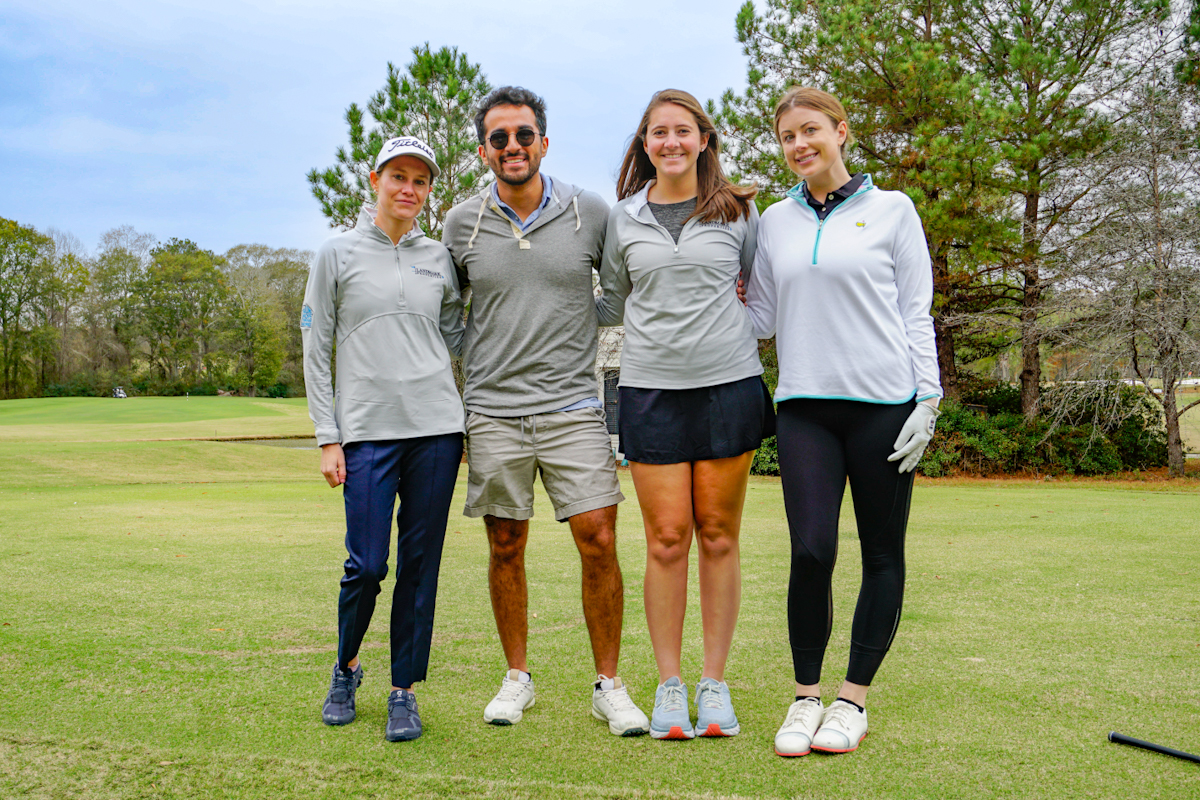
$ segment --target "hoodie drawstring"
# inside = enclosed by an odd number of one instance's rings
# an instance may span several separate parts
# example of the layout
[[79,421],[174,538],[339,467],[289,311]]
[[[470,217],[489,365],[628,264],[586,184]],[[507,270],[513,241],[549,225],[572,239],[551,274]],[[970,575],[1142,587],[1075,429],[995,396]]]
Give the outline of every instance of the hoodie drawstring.
[[[486,209],[488,201],[490,198],[485,191],[482,200],[472,234],[468,242],[468,249],[473,249],[473,244],[478,235],[482,219]],[[578,207],[578,195],[572,196],[572,206],[576,219],[576,224],[575,231],[581,230],[581,216]],[[522,240],[520,229],[513,225],[514,232],[518,240]],[[528,249],[527,243],[522,249]]]
[[482,217],[486,209],[486,206],[489,198],[487,194],[484,192],[472,235],[469,240],[468,245],[468,249],[473,249],[473,244],[478,234],[481,224]]

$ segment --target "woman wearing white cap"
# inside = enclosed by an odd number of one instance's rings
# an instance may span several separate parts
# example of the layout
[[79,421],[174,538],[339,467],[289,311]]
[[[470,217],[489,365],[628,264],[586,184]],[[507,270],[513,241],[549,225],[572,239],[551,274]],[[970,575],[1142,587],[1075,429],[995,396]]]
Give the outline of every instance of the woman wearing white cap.
[[[392,513],[399,495],[396,578],[390,619],[391,679],[386,737],[390,741],[416,739],[422,730],[412,685],[426,678],[439,566],[449,506],[462,455],[464,414],[451,372],[451,356],[460,356],[463,336],[462,302],[450,255],[441,244],[425,237],[416,222],[439,170],[431,148],[416,137],[398,137],[384,143],[370,177],[378,205],[364,205],[354,227],[327,240],[319,250],[308,279],[301,321],[308,406],[321,450],[321,471],[331,487],[343,486],[346,515],[346,558],[338,609],[339,644],[322,718],[329,725],[344,725],[355,719],[355,692],[364,674],[357,655],[388,565]],[[336,387],[331,385],[331,357],[336,342]]]

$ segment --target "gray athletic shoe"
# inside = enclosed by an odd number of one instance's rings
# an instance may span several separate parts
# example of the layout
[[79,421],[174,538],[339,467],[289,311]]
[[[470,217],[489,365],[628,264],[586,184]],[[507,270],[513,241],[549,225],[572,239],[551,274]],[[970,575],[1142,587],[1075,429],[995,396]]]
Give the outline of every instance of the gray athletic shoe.
[[734,736],[740,732],[740,726],[733,709],[729,688],[726,683],[709,678],[702,678],[697,686],[696,701],[698,714],[696,728],[700,736],[711,737]]
[[364,673],[360,664],[351,671],[343,671],[335,661],[329,690],[323,706],[322,718],[326,725],[346,725],[356,718],[355,701],[355,693],[362,681]]
[[388,703],[388,717],[385,734],[386,740],[392,742],[414,740],[422,734],[422,725],[415,696],[412,692],[397,688],[390,693]]
[[692,739],[695,734],[689,716],[687,688],[678,677],[673,676],[657,688],[650,726],[650,735],[655,739]]

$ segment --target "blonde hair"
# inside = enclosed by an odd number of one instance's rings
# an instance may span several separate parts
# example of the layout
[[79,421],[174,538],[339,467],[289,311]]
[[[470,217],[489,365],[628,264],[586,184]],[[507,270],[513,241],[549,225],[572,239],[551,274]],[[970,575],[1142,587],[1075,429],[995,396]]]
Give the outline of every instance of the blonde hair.
[[793,108],[808,108],[824,113],[832,122],[835,128],[840,123],[847,123],[847,137],[840,149],[844,158],[848,146],[854,143],[854,138],[848,124],[846,112],[841,102],[831,94],[813,87],[792,86],[777,103],[774,115],[774,129],[777,140],[779,136],[779,127],[782,116]]
[[697,170],[698,192],[696,208],[691,217],[697,217],[703,222],[717,221],[730,222],[749,216],[751,203],[757,192],[757,186],[741,186],[734,184],[724,175],[719,158],[720,141],[715,127],[699,102],[693,95],[681,90],[665,89],[654,94],[642,117],[635,135],[630,142],[623,160],[617,183],[617,199],[624,199],[637,193],[656,176],[656,171],[643,147],[652,111],[665,104],[674,104],[688,112],[695,118],[701,142],[707,142],[707,147],[699,153],[696,166]]

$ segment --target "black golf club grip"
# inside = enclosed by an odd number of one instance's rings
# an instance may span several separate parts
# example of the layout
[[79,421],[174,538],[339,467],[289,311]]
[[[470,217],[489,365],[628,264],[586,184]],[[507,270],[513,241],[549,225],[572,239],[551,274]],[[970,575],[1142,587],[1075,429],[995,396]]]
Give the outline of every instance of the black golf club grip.
[[1196,763],[1200,763],[1200,756],[1195,755],[1161,745],[1138,739],[1113,731],[1109,733],[1108,738],[1110,742],[1128,745],[1141,748],[1155,752],[1176,757]]

